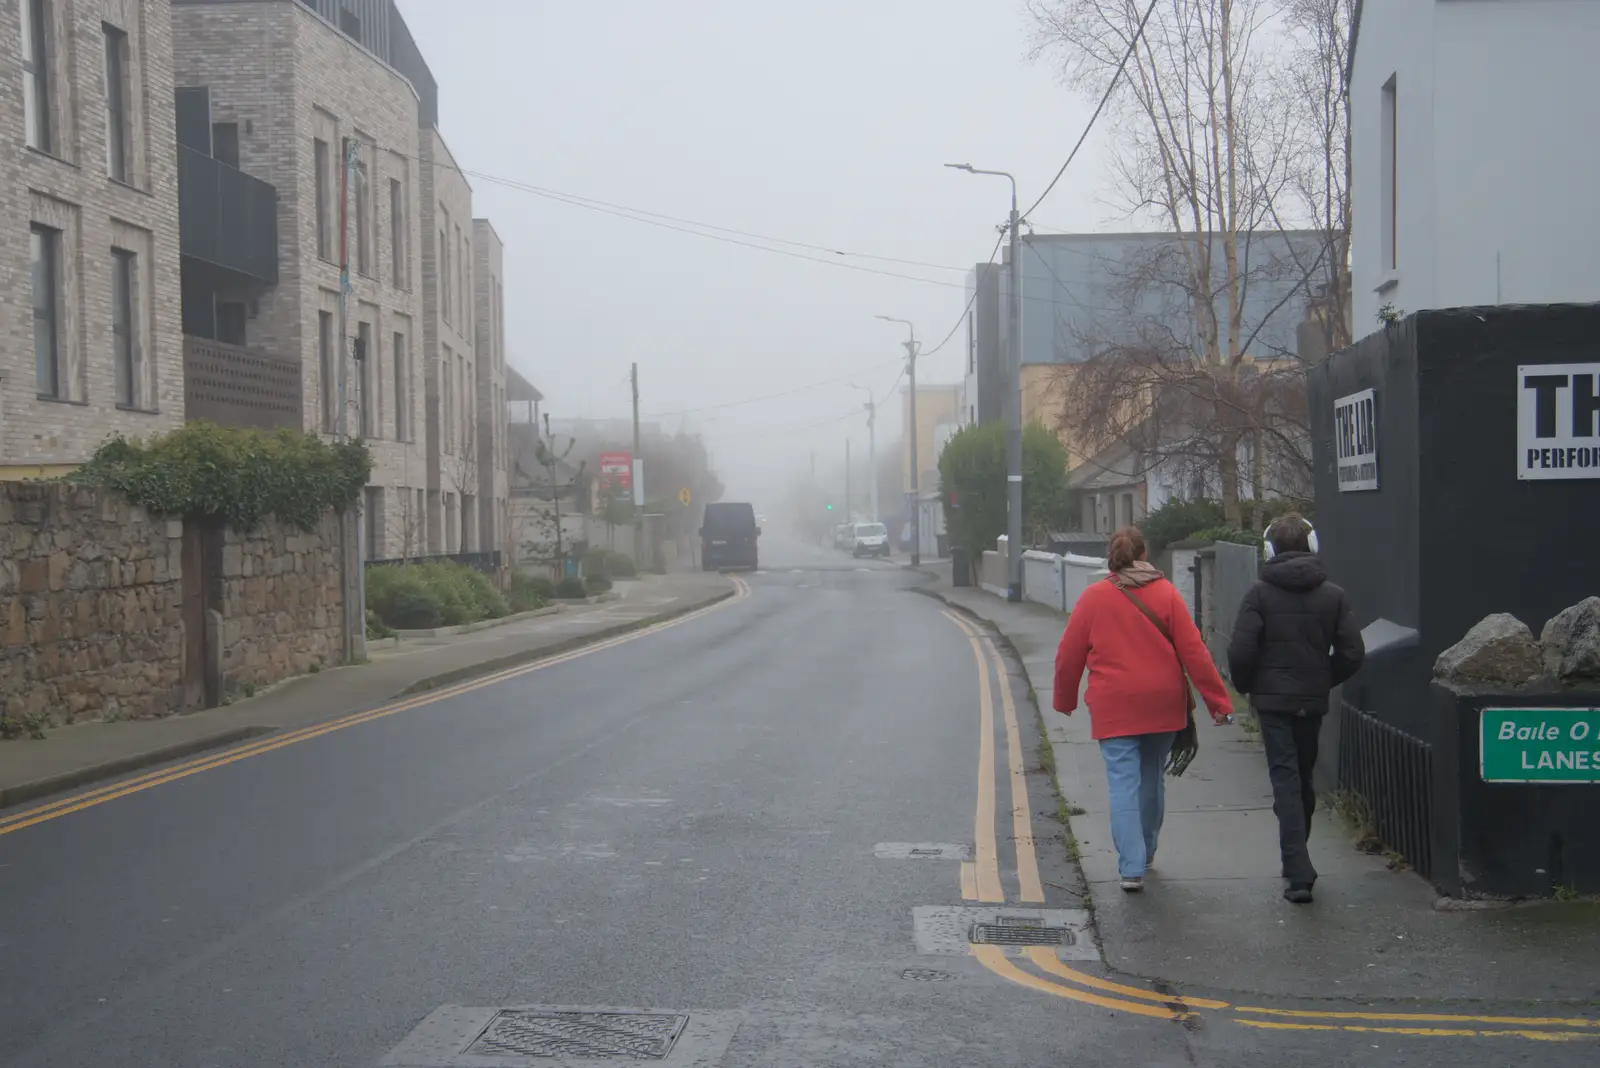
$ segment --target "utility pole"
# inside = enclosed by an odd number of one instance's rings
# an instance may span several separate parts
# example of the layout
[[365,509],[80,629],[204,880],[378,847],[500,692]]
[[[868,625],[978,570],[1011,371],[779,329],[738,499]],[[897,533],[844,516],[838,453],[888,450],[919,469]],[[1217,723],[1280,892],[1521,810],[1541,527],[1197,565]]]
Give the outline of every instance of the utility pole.
[[643,489],[643,470],[640,437],[638,365],[635,361],[631,367],[633,449],[631,459],[631,474],[630,478],[633,504],[633,555],[636,565],[642,569],[645,565],[642,555],[643,539],[642,519]]
[[[359,142],[352,138],[347,141],[340,174],[339,230],[340,287],[338,301],[338,328],[337,409],[334,426],[336,441],[347,441],[348,343],[348,299],[353,290],[348,259],[349,199],[351,178],[356,172]],[[341,561],[343,565],[344,639],[344,655],[347,663],[363,662],[366,658],[366,632],[362,516],[365,504],[364,498],[354,510],[354,523],[347,517],[341,521]]]
[[907,320],[878,315],[879,319],[902,324],[908,326],[909,338],[904,344],[908,354],[909,403],[909,420],[908,437],[909,451],[912,542],[911,549],[911,566],[920,567],[920,515],[919,462],[917,445],[916,382],[916,357],[918,353],[918,344],[915,338],[914,324]]
[[869,388],[857,385],[853,387],[868,392],[868,400],[863,404],[868,416],[869,446],[869,471],[870,509],[869,522],[881,522],[879,503],[878,471],[876,463],[875,436],[875,421],[876,403]]
[[853,523],[851,481],[851,440],[847,437],[845,443],[845,473],[844,508],[844,518],[846,523]]

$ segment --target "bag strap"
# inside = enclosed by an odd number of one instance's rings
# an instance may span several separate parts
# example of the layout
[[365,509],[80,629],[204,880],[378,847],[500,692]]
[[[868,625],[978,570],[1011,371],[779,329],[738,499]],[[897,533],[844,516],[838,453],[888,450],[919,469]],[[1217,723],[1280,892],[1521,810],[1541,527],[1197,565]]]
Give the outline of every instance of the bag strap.
[[1152,623],[1176,651],[1175,641],[1167,627],[1153,611],[1130,591],[1119,579],[1113,576],[1110,581]]

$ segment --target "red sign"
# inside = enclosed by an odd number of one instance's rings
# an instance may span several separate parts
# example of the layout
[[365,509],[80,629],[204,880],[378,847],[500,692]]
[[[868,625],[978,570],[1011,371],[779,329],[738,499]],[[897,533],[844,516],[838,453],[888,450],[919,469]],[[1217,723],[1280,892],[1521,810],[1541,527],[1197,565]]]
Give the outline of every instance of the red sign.
[[601,481],[625,490],[632,490],[632,457],[630,452],[606,452],[599,455],[598,462]]

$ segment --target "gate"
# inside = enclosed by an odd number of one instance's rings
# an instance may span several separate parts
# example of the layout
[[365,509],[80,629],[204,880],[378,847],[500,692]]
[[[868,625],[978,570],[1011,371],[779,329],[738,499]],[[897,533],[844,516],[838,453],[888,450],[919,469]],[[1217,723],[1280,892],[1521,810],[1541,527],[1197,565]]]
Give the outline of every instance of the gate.
[[187,517],[184,521],[182,545],[182,615],[185,637],[183,665],[183,706],[185,710],[216,707],[221,701],[221,674],[208,668],[221,651],[212,648],[214,638],[208,620],[208,610],[220,607],[222,528],[214,523]]

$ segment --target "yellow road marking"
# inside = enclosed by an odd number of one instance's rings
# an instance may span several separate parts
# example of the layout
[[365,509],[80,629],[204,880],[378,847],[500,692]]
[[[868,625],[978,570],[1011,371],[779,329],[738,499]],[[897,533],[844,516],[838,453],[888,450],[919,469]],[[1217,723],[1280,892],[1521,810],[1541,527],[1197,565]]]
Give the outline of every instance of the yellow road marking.
[[1057,996],[1102,1007],[1165,1020],[1178,1020],[1190,1015],[1164,1006],[1150,1005],[1110,998],[1083,990],[1062,986],[1020,969],[1007,958],[999,946],[973,945],[972,954],[991,972],[1020,985]]
[[619,636],[467,682],[319,724],[204,757],[70,797],[0,819],[0,836],[212,769],[358,725],[445,700],[588,656],[691,621],[749,597],[751,587],[739,577],[730,576],[736,589],[732,597],[671,619]]
[[980,757],[975,827],[977,901],[1003,903],[1005,898],[999,875],[995,825],[996,799],[994,733],[994,719],[988,667],[984,660],[978,641],[952,613],[943,613],[966,633],[978,666],[980,702]]
[[1215,1000],[1168,994],[1125,985],[1090,975],[1067,966],[1051,951],[1044,947],[1029,947],[1026,951],[1027,956],[1035,966],[1046,972],[1075,983],[1139,999],[1194,1008],[1219,1010],[1230,1008],[1229,1003]]
[[1013,811],[1013,829],[1016,846],[1020,899],[1024,903],[1044,903],[1045,897],[1040,877],[1031,822],[1031,810],[1018,722],[1008,670],[996,647],[986,638],[983,643],[990,663],[996,675],[1002,699],[1008,748],[1010,786]]
[[1421,1028],[1295,1023],[1244,1019],[1235,1017],[1233,1022],[1258,1029],[1309,1031],[1340,1031],[1434,1037],[1510,1037],[1540,1041],[1594,1040],[1600,1036],[1593,1033],[1515,1029],[1486,1030],[1449,1028]]
[[1334,1012],[1237,1006],[1234,1011],[1300,1019],[1401,1021],[1439,1023],[1499,1024],[1525,1026],[1590,1028],[1600,1028],[1600,1020],[1581,1018],[1537,1017],[1523,1017],[1414,1013],[1357,1012],[1350,1011]]
[[972,862],[962,862],[960,872],[962,896],[964,900],[974,901],[978,899],[976,874],[976,865]]

